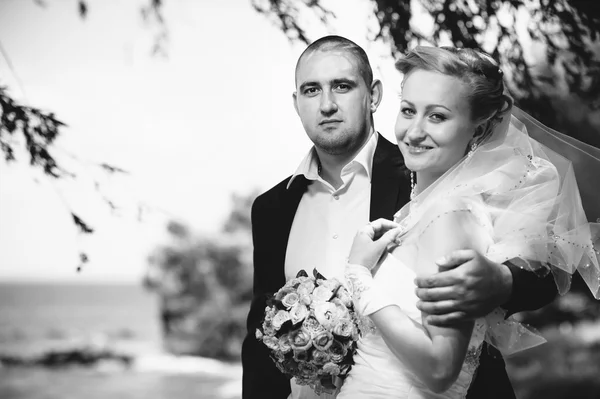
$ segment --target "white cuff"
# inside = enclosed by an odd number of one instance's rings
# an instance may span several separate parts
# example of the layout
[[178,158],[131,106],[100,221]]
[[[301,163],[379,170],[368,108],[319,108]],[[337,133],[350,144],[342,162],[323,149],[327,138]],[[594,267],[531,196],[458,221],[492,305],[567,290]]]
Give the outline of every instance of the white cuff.
[[388,298],[378,289],[371,273],[365,266],[347,263],[345,273],[346,279],[349,283],[355,309],[361,316],[368,316],[377,311],[387,306],[394,304],[392,300]]

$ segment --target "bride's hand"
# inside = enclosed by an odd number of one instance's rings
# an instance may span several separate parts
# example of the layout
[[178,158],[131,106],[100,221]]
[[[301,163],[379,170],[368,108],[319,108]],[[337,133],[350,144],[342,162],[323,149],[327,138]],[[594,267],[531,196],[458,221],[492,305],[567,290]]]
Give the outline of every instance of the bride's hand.
[[358,231],[353,242],[348,260],[349,264],[355,264],[362,265],[371,270],[378,262],[390,244],[394,243],[401,230],[396,223],[386,219],[381,218],[373,222],[370,222]]

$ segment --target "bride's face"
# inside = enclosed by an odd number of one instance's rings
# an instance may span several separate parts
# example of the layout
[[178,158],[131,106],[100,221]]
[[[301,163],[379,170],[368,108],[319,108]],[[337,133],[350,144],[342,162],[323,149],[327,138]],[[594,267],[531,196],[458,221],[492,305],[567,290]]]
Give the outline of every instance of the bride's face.
[[395,134],[407,167],[412,171],[430,174],[436,178],[440,176],[459,161],[465,154],[477,126],[471,119],[471,114],[467,98],[469,87],[459,79],[436,72],[421,70],[414,70],[405,76],[402,93],[402,99],[395,127]]

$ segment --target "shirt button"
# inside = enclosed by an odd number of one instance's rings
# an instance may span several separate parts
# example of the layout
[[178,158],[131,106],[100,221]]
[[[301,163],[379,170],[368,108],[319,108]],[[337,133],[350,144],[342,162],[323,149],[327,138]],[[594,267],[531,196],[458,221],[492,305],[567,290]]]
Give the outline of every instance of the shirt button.
[[336,235],[335,233],[333,236],[333,239],[337,239],[338,237],[337,233]]
[[335,194],[337,195],[335,195],[332,197],[336,200],[339,200],[339,195]]

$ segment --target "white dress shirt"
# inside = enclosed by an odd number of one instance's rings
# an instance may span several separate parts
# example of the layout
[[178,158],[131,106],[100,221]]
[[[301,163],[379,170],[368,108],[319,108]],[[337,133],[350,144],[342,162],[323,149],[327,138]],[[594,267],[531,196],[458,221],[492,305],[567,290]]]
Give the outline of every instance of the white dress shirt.
[[[285,271],[286,281],[294,277],[302,268],[311,276],[314,267],[326,278],[342,277],[350,248],[357,231],[369,221],[372,167],[373,158],[379,135],[374,133],[352,161],[347,164],[341,171],[342,184],[337,190],[319,176],[317,156],[314,147],[306,156],[290,180],[288,189],[296,176],[303,175],[312,182],[302,196],[291,227],[285,261]],[[296,385],[292,379],[290,399],[327,398],[332,396],[324,394],[317,396],[310,387]]]

